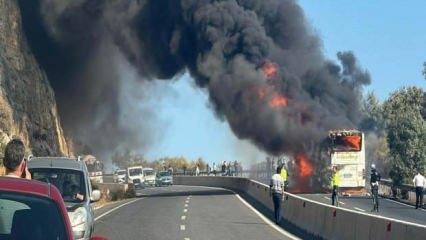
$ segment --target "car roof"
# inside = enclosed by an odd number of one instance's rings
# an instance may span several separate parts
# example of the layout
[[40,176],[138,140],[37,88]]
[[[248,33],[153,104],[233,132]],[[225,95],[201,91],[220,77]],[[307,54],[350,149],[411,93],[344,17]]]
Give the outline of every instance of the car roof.
[[51,198],[51,188],[50,184],[38,181],[19,178],[5,177],[0,177],[0,190],[6,191],[10,191],[22,193],[28,193],[36,195],[38,195],[46,197]]
[[54,157],[32,157],[28,162],[28,167],[29,169],[36,168],[51,168],[68,169],[73,170],[84,171],[85,169],[85,165],[83,161],[78,161],[78,160],[74,158]]

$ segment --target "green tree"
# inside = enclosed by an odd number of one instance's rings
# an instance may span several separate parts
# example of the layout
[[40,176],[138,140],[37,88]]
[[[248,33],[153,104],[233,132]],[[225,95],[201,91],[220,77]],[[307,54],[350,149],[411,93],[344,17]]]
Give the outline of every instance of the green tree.
[[390,174],[395,184],[400,184],[404,182],[408,182],[416,170],[424,171],[426,166],[426,124],[422,114],[423,107],[425,99],[425,92],[420,88],[412,87],[403,88],[395,92],[387,99],[383,105],[383,113],[386,119],[385,124],[391,159],[392,168]]
[[369,92],[363,102],[361,108],[362,115],[362,120],[360,124],[361,129],[364,131],[369,132],[373,132],[377,133],[381,135],[384,131],[384,120],[383,115],[382,106],[378,100],[374,92]]

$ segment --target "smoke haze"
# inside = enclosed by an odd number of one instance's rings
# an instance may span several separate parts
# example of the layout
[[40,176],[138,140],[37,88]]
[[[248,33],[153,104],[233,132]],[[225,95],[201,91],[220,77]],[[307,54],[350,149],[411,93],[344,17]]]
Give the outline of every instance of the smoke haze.
[[[168,80],[189,72],[199,87],[206,89],[214,112],[218,118],[229,123],[231,129],[238,138],[249,140],[261,149],[271,154],[296,154],[314,142],[321,142],[329,129],[355,127],[359,119],[359,102],[362,86],[370,83],[369,73],[360,68],[354,54],[350,52],[338,53],[339,64],[327,60],[322,53],[321,41],[313,32],[307,22],[302,9],[295,0],[171,0],[167,1],[149,0],[122,0],[108,1],[96,0],[60,1],[46,0],[30,1],[20,0],[25,30],[34,54],[46,72],[54,89],[65,129],[87,140],[101,139],[94,148],[98,152],[114,149],[120,143],[131,146],[149,144],[151,132],[157,124],[154,111],[131,108],[132,101],[127,101],[127,109],[123,104],[123,95],[139,93],[144,96],[143,84],[132,83],[132,88],[124,92],[122,76],[125,72],[120,66],[127,65],[137,72],[137,81],[142,82],[157,79]],[[278,65],[278,74],[269,78],[262,71],[262,66],[269,61]],[[277,95],[289,101],[286,106],[272,108],[268,102]],[[140,132],[127,125],[146,126]],[[259,97],[258,91],[267,89],[266,96]],[[138,115],[143,116],[152,116],[139,121]],[[131,116],[123,118],[125,112]],[[168,92],[158,91],[160,95]]]

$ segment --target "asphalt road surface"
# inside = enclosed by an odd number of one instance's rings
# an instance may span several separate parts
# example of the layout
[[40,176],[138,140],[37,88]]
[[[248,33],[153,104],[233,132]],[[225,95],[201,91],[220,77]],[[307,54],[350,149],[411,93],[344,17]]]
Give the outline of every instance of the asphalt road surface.
[[[416,209],[412,206],[401,203],[391,200],[383,198],[379,198],[379,213],[371,212],[373,205],[371,197],[340,197],[339,199],[340,207],[362,212],[375,214],[380,216],[397,219],[403,221],[426,225],[426,210],[422,209]],[[300,194],[300,196],[316,201],[328,204],[331,204],[331,194]]]
[[174,239],[190,240],[195,239],[207,240],[211,239],[244,240],[293,239],[292,236],[263,217],[232,192],[224,189],[186,186],[170,186],[172,187],[150,188],[141,191],[142,197],[128,200],[113,204],[95,211],[96,219],[95,234],[104,236],[111,240],[134,240],[145,239],[149,240]]

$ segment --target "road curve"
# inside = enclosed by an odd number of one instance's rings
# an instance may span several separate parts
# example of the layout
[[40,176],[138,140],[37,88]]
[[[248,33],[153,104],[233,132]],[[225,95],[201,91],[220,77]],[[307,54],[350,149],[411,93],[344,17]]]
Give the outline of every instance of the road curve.
[[206,240],[213,239],[246,240],[293,239],[283,230],[278,231],[262,219],[233,193],[228,190],[213,188],[185,186],[171,186],[173,187],[150,188],[142,191],[143,197],[114,204],[96,211],[96,217],[95,234],[104,236],[111,240],[117,239],[126,240],[153,239],[157,240],[166,239],[180,239],[184,240],[199,239]]

